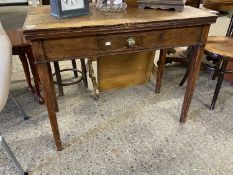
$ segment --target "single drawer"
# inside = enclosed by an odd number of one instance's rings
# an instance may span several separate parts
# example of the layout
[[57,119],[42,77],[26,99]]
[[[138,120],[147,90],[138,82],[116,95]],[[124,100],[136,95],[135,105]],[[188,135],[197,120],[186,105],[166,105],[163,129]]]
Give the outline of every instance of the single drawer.
[[99,52],[100,54],[104,53],[117,52],[126,52],[132,50],[143,48],[149,48],[154,46],[155,45],[160,45],[162,41],[162,32],[160,31],[158,32],[150,33],[135,35],[136,34],[123,35],[119,35],[104,37],[103,39],[99,39],[98,46]]
[[50,61],[57,60],[62,60],[68,58],[77,58],[84,57],[93,56],[98,54],[97,47],[97,42],[95,38],[93,37],[85,37],[81,38],[75,38],[57,39],[45,40],[43,43],[44,51],[46,59],[49,59]]

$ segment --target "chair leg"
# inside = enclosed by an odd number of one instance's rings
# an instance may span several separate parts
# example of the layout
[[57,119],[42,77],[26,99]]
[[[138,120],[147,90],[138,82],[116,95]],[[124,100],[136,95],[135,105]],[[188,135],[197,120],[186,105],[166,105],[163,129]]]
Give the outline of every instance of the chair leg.
[[59,62],[57,61],[55,61],[54,64],[55,73],[58,87],[59,95],[60,97],[64,96],[64,93],[63,89],[61,76],[60,71]]
[[40,81],[36,65],[35,64],[35,59],[32,52],[31,47],[28,47],[26,51],[28,52],[26,52],[28,60],[31,70],[34,80],[35,88],[36,100],[37,100],[39,104],[44,104],[45,101],[44,100],[40,92]]
[[74,71],[73,71],[75,79],[76,78],[78,78],[78,73],[79,72],[75,71],[77,68],[77,65],[75,60],[72,60],[72,66],[74,70]]
[[[215,78],[219,76],[219,72],[218,71],[214,71],[213,75],[212,76],[212,80],[213,80],[217,79]],[[221,65],[222,61],[221,60],[217,62],[216,69],[221,69]]]
[[80,59],[81,63],[82,72],[83,80],[85,87],[88,88],[87,74],[86,66],[85,63],[85,59]]
[[188,65],[186,72],[184,76],[179,84],[180,86],[184,86],[183,85],[187,79],[190,71],[191,61]]
[[31,117],[27,115],[24,110],[21,106],[16,100],[10,91],[9,94],[11,98],[14,102],[20,111],[22,116],[24,120],[27,120]]
[[183,85],[186,81],[188,77],[190,70],[191,66],[191,62],[190,58],[192,57],[193,51],[193,47],[189,46],[191,47],[188,47],[188,51],[187,49],[188,53],[186,58],[190,60],[190,62],[188,64],[186,72],[184,76],[179,84],[180,86],[184,86]]
[[215,90],[214,94],[210,108],[212,110],[214,110],[217,99],[220,91],[221,87],[224,77],[224,71],[226,68],[228,62],[225,60],[222,62],[221,68],[221,72],[219,74]]
[[13,153],[4,139],[0,133],[0,144],[3,148],[7,154],[7,155],[12,161],[17,169],[18,173],[21,175],[28,175],[28,172],[25,172],[20,164]]
[[24,71],[26,79],[28,86],[30,92],[33,93],[35,92],[33,87],[31,83],[30,75],[30,71],[29,70],[27,58],[25,54],[26,53],[24,53],[20,51],[19,52],[19,57],[23,66]]
[[166,60],[166,54],[168,50],[169,49],[164,49],[160,50],[160,56],[158,64],[157,76],[156,80],[156,84],[155,93],[160,93],[161,84],[162,80],[163,72],[164,72],[164,68]]

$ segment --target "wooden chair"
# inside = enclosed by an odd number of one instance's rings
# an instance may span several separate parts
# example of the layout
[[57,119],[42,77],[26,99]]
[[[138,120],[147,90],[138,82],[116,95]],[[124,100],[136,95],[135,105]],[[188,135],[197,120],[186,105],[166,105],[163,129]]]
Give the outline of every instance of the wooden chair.
[[[219,77],[218,78],[214,94],[210,108],[212,111],[215,107],[215,106],[221,87],[224,78],[224,74],[233,74],[233,70],[226,70],[227,65],[229,61],[233,61],[233,37],[232,39],[233,33],[233,16],[232,16],[229,27],[228,28],[226,36],[214,36],[208,37],[208,38],[204,53],[208,58],[216,61],[217,59],[217,66],[213,67],[208,66],[208,69],[214,71],[213,79],[215,79],[215,77]],[[156,92],[159,92],[160,90],[162,75],[162,70],[163,72],[166,56],[163,55],[160,57],[161,61],[160,59],[161,64],[159,64],[158,72],[157,76],[158,75],[156,87]],[[186,72],[181,82],[180,81],[180,86],[182,86],[186,80],[189,74],[190,70],[190,64],[189,64]],[[221,9],[222,10],[223,9],[218,6],[217,5],[217,9]],[[229,9],[229,5],[228,8],[226,9]]]
[[[40,93],[40,83],[38,74],[36,66],[34,62],[36,62],[35,61],[31,48],[31,43],[30,41],[26,41],[24,38],[21,30],[13,29],[5,32],[9,35],[8,36],[12,44],[12,51],[13,55],[18,55],[21,61],[23,66],[26,79],[28,85],[29,91],[33,93],[35,92],[36,100],[37,98],[38,103],[43,104],[44,102],[44,100]],[[31,78],[30,74],[29,65],[34,79],[35,89],[33,87],[31,82]]]

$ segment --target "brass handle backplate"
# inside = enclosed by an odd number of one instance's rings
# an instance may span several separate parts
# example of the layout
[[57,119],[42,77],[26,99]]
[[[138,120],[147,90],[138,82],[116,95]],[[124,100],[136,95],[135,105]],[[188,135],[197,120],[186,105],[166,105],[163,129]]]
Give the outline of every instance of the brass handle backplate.
[[134,38],[133,37],[129,37],[127,40],[128,46],[129,47],[131,48],[135,46],[136,44],[136,42]]

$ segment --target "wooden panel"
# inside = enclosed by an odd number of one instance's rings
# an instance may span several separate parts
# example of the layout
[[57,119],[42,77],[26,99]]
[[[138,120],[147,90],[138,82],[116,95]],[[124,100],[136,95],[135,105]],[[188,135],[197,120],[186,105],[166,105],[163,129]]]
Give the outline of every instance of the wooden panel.
[[[202,34],[203,26],[200,26],[196,27],[190,27],[178,29],[164,30],[146,33],[144,32],[133,34],[133,33],[122,35],[114,35],[100,39],[98,43],[99,47],[99,52],[100,54],[109,53],[119,52],[123,53],[124,52],[128,52],[137,50],[150,49],[159,48],[169,46],[184,46],[196,44],[201,42],[201,38]],[[129,48],[127,40],[132,37],[135,41],[135,43],[136,43],[134,47],[130,47]]]
[[95,55],[97,55],[97,43],[95,38],[88,37],[85,37],[81,38],[71,38],[67,39],[51,40],[45,40],[43,43],[44,50],[46,59],[48,59],[52,61],[55,60],[61,60],[67,58],[81,57],[85,57]]
[[[130,53],[138,51],[153,50],[160,48],[172,47],[193,45],[202,43],[201,39],[203,28],[205,26],[198,26],[196,27],[191,27],[181,28],[166,30],[157,30],[153,32],[136,32],[127,34],[117,35],[104,36],[92,37],[72,38],[60,39],[52,39],[43,41],[43,45],[46,59],[49,61],[61,60],[73,58],[84,57],[100,56],[126,53]],[[127,41],[129,37],[134,37],[136,44],[134,47],[128,47]],[[106,45],[106,43],[111,43],[110,45]],[[37,62],[41,62],[38,59]]]
[[201,40],[203,28],[205,26],[198,26],[196,27],[189,27],[185,28],[175,29],[168,30],[163,33],[163,41],[162,45],[165,46],[187,46],[196,44],[200,42]]
[[97,64],[98,70],[98,82],[99,90],[106,90],[116,88],[121,88],[134,85],[147,83],[152,69],[153,61],[155,53],[154,51],[151,52],[136,53],[132,54],[119,55],[108,57],[102,57],[98,58]]

